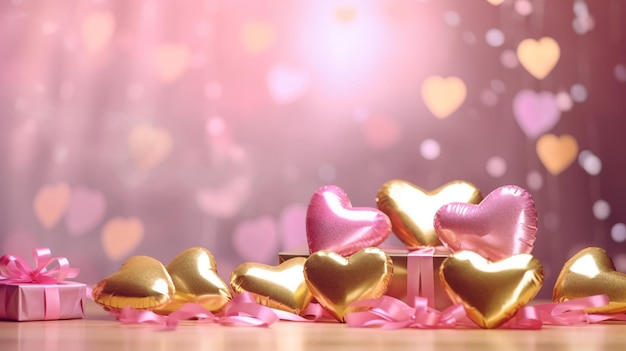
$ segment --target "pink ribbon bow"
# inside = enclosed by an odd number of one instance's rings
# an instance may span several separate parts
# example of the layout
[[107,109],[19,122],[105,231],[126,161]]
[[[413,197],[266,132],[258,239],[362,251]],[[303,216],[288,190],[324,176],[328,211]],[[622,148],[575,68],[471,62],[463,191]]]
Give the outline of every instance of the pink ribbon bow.
[[[0,284],[18,284],[22,283],[43,284],[44,298],[44,320],[54,320],[60,318],[61,314],[61,300],[58,286],[56,284],[63,282],[67,278],[73,278],[78,275],[79,269],[70,267],[68,259],[64,257],[59,257],[51,258],[51,250],[48,248],[38,248],[33,250],[33,254],[35,262],[35,268],[32,268],[22,257],[14,255],[4,255],[0,257],[0,275],[6,279],[0,279]],[[0,315],[6,314],[7,307],[0,297]]]
[[79,269],[70,267],[68,259],[64,257],[59,257],[51,258],[51,250],[48,248],[38,248],[33,250],[33,254],[35,261],[35,268],[32,268],[22,257],[15,255],[4,255],[0,257],[0,276],[7,278],[0,281],[2,283],[25,283],[48,284],[53,284],[61,282],[67,278],[73,278],[78,275]]
[[349,313],[346,317],[346,322],[348,326],[355,327],[365,327],[378,326],[384,329],[419,328],[454,328],[458,322],[462,320],[466,317],[466,313],[462,305],[458,304],[452,306],[441,312],[428,306],[428,299],[420,297],[414,298],[413,307],[406,304],[402,301],[386,295],[378,299],[371,299],[359,301],[349,305],[355,308],[369,308],[368,310]]
[[142,323],[154,324],[162,326],[164,330],[174,330],[182,320],[196,319],[200,323],[212,323],[229,326],[246,326],[267,327],[280,319],[272,308],[258,304],[251,293],[243,293],[235,296],[231,302],[225,307],[223,313],[219,315],[214,314],[199,304],[193,303],[189,303],[184,305],[178,310],[169,314],[168,316],[159,315],[151,311],[145,310],[139,310],[128,307],[118,310],[112,310],[111,313],[115,316],[117,320],[125,324],[144,324]]

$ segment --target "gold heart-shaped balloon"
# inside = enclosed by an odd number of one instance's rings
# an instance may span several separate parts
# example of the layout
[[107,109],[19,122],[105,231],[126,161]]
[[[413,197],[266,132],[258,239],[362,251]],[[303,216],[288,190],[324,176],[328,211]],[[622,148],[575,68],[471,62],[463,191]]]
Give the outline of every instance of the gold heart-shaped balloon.
[[433,225],[435,214],[440,207],[452,202],[462,202],[474,204],[480,203],[483,198],[478,188],[469,182],[461,181],[453,181],[429,192],[415,185],[403,180],[393,180],[386,183],[379,189],[376,199],[378,208],[388,216],[392,224],[392,230],[404,244],[409,247],[442,245],[437,235]]
[[536,295],[542,285],[544,274],[542,264],[530,254],[517,254],[496,262],[491,262],[471,251],[459,251],[444,260],[440,267],[440,277],[445,289],[452,301],[463,305],[470,319],[483,328],[496,328],[511,318]]
[[317,251],[309,256],[304,264],[304,275],[306,283],[316,300],[340,322],[345,322],[345,315],[354,310],[348,306],[352,303],[364,299],[379,298],[386,292],[393,273],[393,264],[391,258],[383,250],[371,247],[363,249],[346,258],[334,252],[326,250]]
[[283,262],[277,266],[270,266],[258,263],[245,263],[237,267],[233,272],[230,279],[230,284],[233,290],[237,293],[248,292],[255,296],[256,301],[260,304],[298,314],[305,309],[312,299],[312,295],[307,286],[304,277],[304,264],[307,258],[301,257],[296,257]]
[[165,267],[156,259],[146,256],[133,256],[123,263],[118,271],[97,283],[92,291],[92,296],[95,302],[107,308],[122,309],[120,308],[129,307],[137,309],[153,309],[161,307],[169,303],[174,296],[175,288],[173,283]]
[[567,261],[564,265],[557,279],[553,292],[553,302],[562,302],[573,299],[602,294],[606,294],[609,299],[609,304],[605,306],[592,308],[585,310],[590,313],[621,313],[626,312],[626,274],[617,271],[611,258],[605,250],[597,247],[590,247],[580,251]]
[[218,275],[215,259],[209,250],[199,247],[193,247],[182,252],[171,261],[166,267],[169,274],[175,287],[175,292],[171,301],[164,306],[155,310],[155,312],[163,314],[168,314],[177,310],[187,303],[196,303],[211,311],[216,311],[221,309],[231,300],[232,295],[227,285]]

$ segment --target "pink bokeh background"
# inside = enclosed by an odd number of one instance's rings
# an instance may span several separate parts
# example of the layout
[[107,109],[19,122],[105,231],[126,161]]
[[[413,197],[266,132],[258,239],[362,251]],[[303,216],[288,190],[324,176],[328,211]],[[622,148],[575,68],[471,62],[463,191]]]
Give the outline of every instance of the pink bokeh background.
[[[199,0],[182,2],[158,0],[39,1],[17,0],[0,3],[0,219],[0,252],[29,256],[33,247],[47,246],[82,270],[78,280],[93,283],[117,270],[126,258],[139,254],[152,256],[166,263],[189,246],[206,246],[215,256],[223,278],[243,261],[277,263],[277,252],[305,245],[304,217],[311,194],[322,185],[337,184],[347,192],[354,206],[374,206],[377,189],[388,180],[405,179],[429,191],[458,178],[475,183],[485,194],[502,185],[513,184],[529,189],[537,205],[540,227],[533,252],[546,268],[546,282],[540,295],[547,297],[565,260],[581,248],[594,245],[608,249],[619,270],[626,271],[626,168],[624,158],[626,121],[626,5],[621,1],[470,0],[466,1],[427,0],[264,2]],[[535,43],[528,56],[539,61],[554,59],[554,52],[537,43],[546,36],[558,45],[556,60],[545,76],[539,78],[524,64],[519,44],[528,39]],[[440,76],[439,90],[425,83]]]

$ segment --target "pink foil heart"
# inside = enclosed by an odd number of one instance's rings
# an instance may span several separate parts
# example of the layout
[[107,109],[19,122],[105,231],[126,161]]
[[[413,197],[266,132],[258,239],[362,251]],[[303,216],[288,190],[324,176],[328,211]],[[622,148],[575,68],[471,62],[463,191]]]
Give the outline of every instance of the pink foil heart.
[[477,205],[465,203],[452,203],[442,206],[435,215],[434,220],[435,231],[444,245],[454,252],[462,250],[468,250],[477,253],[491,261],[497,261],[515,254],[531,253],[536,236],[538,221],[536,207],[529,193],[520,187],[510,185],[498,188],[491,192]]
[[387,215],[375,208],[363,207],[353,207],[346,193],[339,186],[329,185],[318,189],[311,198],[306,215],[306,232],[309,250],[313,253],[322,250],[329,250],[344,256],[349,256],[364,248],[377,246],[387,239],[391,232],[391,223]]

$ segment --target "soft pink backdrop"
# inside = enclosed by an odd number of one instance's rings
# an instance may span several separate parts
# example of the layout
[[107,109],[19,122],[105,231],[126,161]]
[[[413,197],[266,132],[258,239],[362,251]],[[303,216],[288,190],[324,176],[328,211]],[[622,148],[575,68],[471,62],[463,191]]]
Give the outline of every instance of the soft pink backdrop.
[[[494,0],[446,1],[442,0],[334,1],[121,1],[55,1],[15,0],[0,3],[0,252],[27,255],[36,246],[48,246],[82,269],[79,279],[92,284],[112,272],[129,256],[144,253],[166,262],[189,246],[206,246],[216,256],[219,271],[225,278],[242,261],[277,262],[276,252],[305,244],[304,215],[311,194],[323,184],[337,184],[346,190],[355,206],[374,206],[377,189],[389,179],[404,179],[429,190],[459,178],[474,183],[486,194],[500,185],[515,184],[530,190],[536,202],[541,222],[534,253],[546,267],[547,279],[541,294],[548,297],[563,262],[580,248],[593,245],[607,248],[621,271],[626,271],[626,169],[623,156],[626,109],[626,7],[621,0],[592,1]],[[560,49],[546,77],[536,77],[520,63],[519,43],[549,36]],[[537,45],[529,54],[531,59],[554,60],[554,52]],[[538,141],[550,135],[558,141],[538,149]],[[451,78],[438,86],[428,86],[433,77]]]

